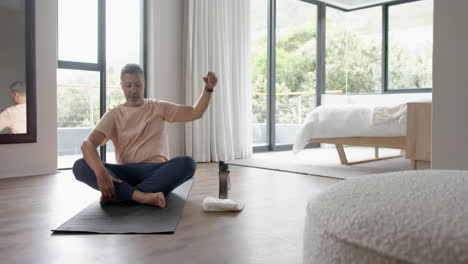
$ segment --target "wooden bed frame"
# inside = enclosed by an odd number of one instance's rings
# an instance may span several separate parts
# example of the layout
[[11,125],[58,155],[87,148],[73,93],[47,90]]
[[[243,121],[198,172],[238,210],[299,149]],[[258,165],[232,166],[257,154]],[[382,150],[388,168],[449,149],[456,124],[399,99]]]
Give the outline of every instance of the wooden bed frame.
[[[331,144],[335,144],[337,149],[341,164],[347,165],[351,165],[382,160],[401,157],[404,156],[406,145],[406,136],[401,136],[399,137],[353,137],[331,138],[314,138],[309,140],[309,142]],[[343,145],[356,146],[360,146],[375,147],[375,158],[373,159],[352,162],[348,162],[346,155],[344,151]],[[378,149],[379,147],[386,148],[391,148],[400,149],[400,155],[385,157],[379,157]]]

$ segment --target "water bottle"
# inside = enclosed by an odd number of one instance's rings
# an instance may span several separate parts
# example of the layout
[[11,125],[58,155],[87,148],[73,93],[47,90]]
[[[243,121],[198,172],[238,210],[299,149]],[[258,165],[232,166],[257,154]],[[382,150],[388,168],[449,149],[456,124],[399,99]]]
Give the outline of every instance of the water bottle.
[[228,191],[230,188],[230,173],[228,164],[223,161],[219,161],[219,198],[222,199],[228,199]]

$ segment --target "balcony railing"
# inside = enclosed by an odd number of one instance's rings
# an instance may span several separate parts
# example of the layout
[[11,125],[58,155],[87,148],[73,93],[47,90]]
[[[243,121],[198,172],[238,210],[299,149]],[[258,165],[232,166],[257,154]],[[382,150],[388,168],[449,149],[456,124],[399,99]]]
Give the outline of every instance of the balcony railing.
[[[307,91],[303,92],[282,92],[276,93],[277,99],[276,111],[277,109],[276,140],[277,144],[291,144],[295,136],[296,132],[309,112],[315,107],[315,91]],[[99,110],[99,106],[98,102],[91,102],[96,99],[88,92],[81,94],[89,101],[85,108],[79,109],[74,109],[74,111],[84,111],[88,113],[86,118],[89,122],[84,122],[84,120],[76,120],[70,119],[68,120],[58,119],[58,156],[77,155],[81,154],[80,144],[92,130],[95,124],[93,120],[97,120]],[[252,124],[253,137],[254,145],[265,144],[267,134],[265,122],[257,122],[255,119]],[[94,85],[66,85],[60,84],[57,89],[71,89],[73,88],[98,90],[100,88]],[[253,98],[257,97],[266,97],[268,93],[253,93]],[[107,87],[115,90],[121,88],[117,86]],[[108,151],[114,151],[112,146],[108,146]],[[63,127],[59,124],[67,124]]]

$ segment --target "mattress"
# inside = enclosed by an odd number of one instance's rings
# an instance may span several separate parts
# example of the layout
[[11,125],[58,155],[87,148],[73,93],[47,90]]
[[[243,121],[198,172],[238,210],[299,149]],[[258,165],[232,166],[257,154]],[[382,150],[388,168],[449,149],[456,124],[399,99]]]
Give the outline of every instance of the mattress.
[[406,132],[406,104],[383,106],[351,104],[345,105],[328,105],[320,106],[311,111],[298,131],[297,130],[293,151],[296,153],[303,149],[310,139],[315,138],[357,137],[390,137],[405,136]]

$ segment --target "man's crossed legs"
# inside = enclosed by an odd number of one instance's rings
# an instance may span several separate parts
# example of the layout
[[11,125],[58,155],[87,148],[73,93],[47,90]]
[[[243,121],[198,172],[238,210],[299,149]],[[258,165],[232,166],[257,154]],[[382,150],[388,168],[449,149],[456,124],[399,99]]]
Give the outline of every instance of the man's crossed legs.
[[[111,176],[122,181],[121,183],[113,182],[118,200],[127,201],[133,200],[140,203],[146,204],[157,205],[161,207],[165,206],[164,196],[166,196],[181,184],[193,177],[196,167],[196,163],[191,157],[185,156],[180,156],[165,162],[159,163],[134,163],[121,165],[104,163],[104,166]],[[95,174],[84,159],[78,159],[73,166],[73,172],[77,180],[85,183],[94,189],[99,190]],[[101,203],[109,202],[101,197]]]

